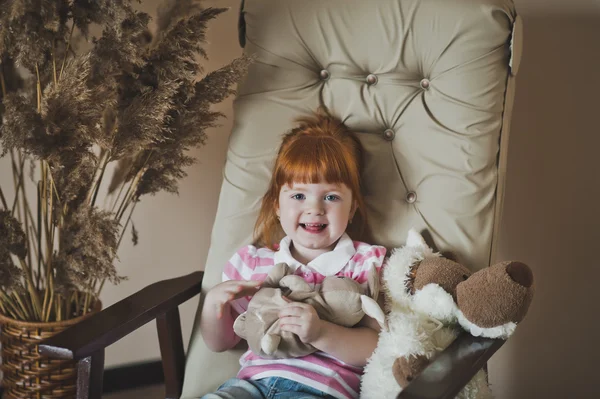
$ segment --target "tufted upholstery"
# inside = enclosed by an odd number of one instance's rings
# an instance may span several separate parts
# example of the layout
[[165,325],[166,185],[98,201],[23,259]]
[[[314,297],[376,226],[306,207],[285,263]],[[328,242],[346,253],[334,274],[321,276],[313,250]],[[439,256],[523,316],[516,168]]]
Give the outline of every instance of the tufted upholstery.
[[[472,270],[488,266],[492,257],[499,224],[511,107],[520,52],[519,22],[511,0],[247,0],[242,5],[240,39],[246,53],[255,55],[257,60],[239,91],[234,107],[234,126],[229,145],[222,189],[206,269],[204,290],[219,282],[223,265],[236,249],[252,241],[252,231],[262,196],[266,189],[281,135],[291,127],[294,119],[312,112],[323,104],[357,133],[367,151],[364,186],[374,243],[395,247],[402,244],[409,227],[428,230],[439,250],[453,250]],[[183,397],[193,399],[237,372],[239,352],[213,354],[204,347],[199,331],[195,329],[190,343]]]

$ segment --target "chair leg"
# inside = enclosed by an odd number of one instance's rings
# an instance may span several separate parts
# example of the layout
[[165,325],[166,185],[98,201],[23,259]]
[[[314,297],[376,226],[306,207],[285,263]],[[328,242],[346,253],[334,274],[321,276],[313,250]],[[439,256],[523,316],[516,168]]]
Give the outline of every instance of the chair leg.
[[104,349],[99,350],[91,356],[82,359],[77,362],[77,382],[76,399],[101,399],[102,395],[103,385],[104,359],[105,354]]
[[182,392],[185,363],[185,356],[180,319],[178,308],[174,308],[158,317],[156,320],[163,367],[163,371],[165,379],[166,399],[179,399]]

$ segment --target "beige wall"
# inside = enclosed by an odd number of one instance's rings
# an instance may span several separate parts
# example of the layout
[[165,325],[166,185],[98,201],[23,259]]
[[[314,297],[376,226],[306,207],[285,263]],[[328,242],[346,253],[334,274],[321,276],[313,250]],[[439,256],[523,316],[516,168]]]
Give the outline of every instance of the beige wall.
[[[102,296],[103,303],[109,305],[141,289],[147,285],[163,279],[181,276],[204,268],[204,263],[208,250],[210,235],[215,215],[228,139],[232,124],[232,98],[214,108],[228,115],[221,122],[222,126],[208,132],[209,138],[206,146],[190,154],[200,159],[197,164],[188,169],[188,176],[180,185],[179,196],[164,194],[143,198],[136,208],[134,220],[140,235],[139,244],[134,248],[130,240],[124,241],[119,251],[120,262],[119,269],[130,279],[117,286],[105,286]],[[210,59],[204,65],[205,73],[220,68],[242,53],[237,40],[237,19],[239,4],[238,0],[204,1],[205,6],[232,8],[209,24],[207,51]],[[106,349],[106,367],[134,362],[159,359],[160,355],[156,332],[155,323],[150,323]],[[196,297],[180,307],[184,340],[187,347],[197,303]],[[140,8],[154,16],[157,0],[145,1]]]
[[[596,0],[561,1],[535,0],[516,0],[525,25],[523,60],[517,82],[517,92],[510,146],[504,217],[501,230],[499,259],[521,259],[532,266],[536,277],[537,293],[528,316],[516,333],[492,360],[489,367],[494,391],[499,399],[558,398],[600,398],[600,385],[595,378],[596,357],[600,354],[594,338],[599,337],[600,290],[597,286],[600,274],[595,245],[600,241],[600,154],[600,131],[598,120],[600,109],[600,3]],[[133,248],[128,239],[121,248],[119,269],[130,279],[118,286],[106,286],[101,299],[107,306],[153,282],[166,278],[178,276],[203,268],[216,207],[232,114],[230,100],[218,107],[229,117],[220,128],[211,131],[207,146],[195,152],[201,162],[189,169],[189,177],[180,185],[180,196],[164,195],[144,198],[136,210],[135,222],[140,234],[140,244]],[[239,54],[236,27],[238,0],[206,2],[220,6],[232,6],[232,10],[210,25],[207,72],[221,66]],[[106,350],[106,365],[110,366],[159,358],[159,353],[154,324],[150,324]],[[189,336],[196,300],[192,300],[181,307],[181,314],[185,340]],[[1,160],[1,182],[5,181],[7,163]],[[144,2],[146,8],[153,11],[155,2]]]
[[596,13],[600,12],[600,1],[596,0],[513,0],[516,5],[518,10],[521,15],[570,15],[575,16],[583,14],[586,15],[592,13]]
[[600,10],[599,2],[591,0],[585,12],[562,15],[542,9],[527,8],[521,11],[524,21],[524,54],[517,82],[517,91],[510,143],[504,216],[499,245],[499,259],[519,258],[531,265],[535,274],[537,291],[529,314],[516,333],[490,362],[491,381],[498,398],[600,398],[600,385],[597,378],[599,348],[595,341],[600,335],[600,288],[600,262],[596,251],[600,238],[600,130],[598,119],[600,112]]

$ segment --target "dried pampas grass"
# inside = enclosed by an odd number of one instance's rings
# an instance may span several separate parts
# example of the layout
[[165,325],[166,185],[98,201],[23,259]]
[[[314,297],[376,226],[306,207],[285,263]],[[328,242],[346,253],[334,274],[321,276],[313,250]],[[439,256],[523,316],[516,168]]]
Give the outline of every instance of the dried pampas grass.
[[[130,218],[142,196],[163,191],[175,193],[187,167],[196,162],[187,152],[206,143],[206,130],[216,126],[222,114],[211,110],[211,106],[234,94],[233,87],[245,73],[251,60],[244,56],[198,80],[204,72],[201,62],[208,57],[205,49],[207,24],[227,9],[205,8],[195,0],[164,1],[159,8],[155,32],[149,30],[150,15],[135,10],[129,0],[27,0],[0,0],[0,142],[2,156],[10,156],[15,186],[15,198],[7,198],[0,186],[0,312],[13,318],[30,321],[52,321],[72,318],[90,311],[106,280],[116,284],[122,279],[114,265],[119,245],[130,222],[135,244],[139,235]],[[111,181],[107,185],[114,202],[106,210],[95,204],[102,184],[108,177]],[[93,44],[87,53],[78,52],[75,43],[81,36]],[[90,37],[91,25],[101,26],[101,37]],[[117,164],[112,178],[106,175],[107,165]],[[26,190],[33,190],[37,201],[29,203]],[[33,186],[26,178],[28,166]]]

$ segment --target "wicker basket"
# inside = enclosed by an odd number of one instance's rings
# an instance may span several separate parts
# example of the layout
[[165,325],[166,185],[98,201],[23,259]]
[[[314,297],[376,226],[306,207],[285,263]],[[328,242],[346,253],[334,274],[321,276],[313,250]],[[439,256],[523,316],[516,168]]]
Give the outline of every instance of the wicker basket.
[[40,399],[75,398],[77,370],[76,362],[68,360],[52,359],[40,355],[36,344],[45,339],[83,320],[101,309],[101,301],[96,301],[93,311],[83,316],[65,321],[44,323],[19,321],[0,314],[0,325],[1,331],[0,342],[2,346],[2,384],[4,391],[4,398],[25,399]]

